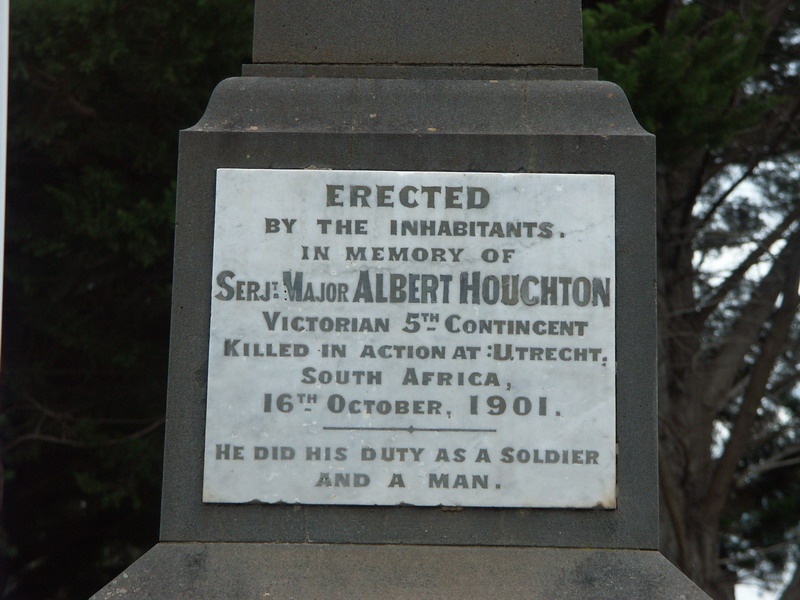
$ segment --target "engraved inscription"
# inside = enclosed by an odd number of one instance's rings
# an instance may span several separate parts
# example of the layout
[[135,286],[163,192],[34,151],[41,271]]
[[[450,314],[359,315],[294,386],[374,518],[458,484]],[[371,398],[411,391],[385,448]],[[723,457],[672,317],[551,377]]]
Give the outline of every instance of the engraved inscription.
[[203,498],[205,502],[449,506],[612,508],[616,507],[615,393],[615,258],[614,179],[612,175],[218,169],[216,199]]

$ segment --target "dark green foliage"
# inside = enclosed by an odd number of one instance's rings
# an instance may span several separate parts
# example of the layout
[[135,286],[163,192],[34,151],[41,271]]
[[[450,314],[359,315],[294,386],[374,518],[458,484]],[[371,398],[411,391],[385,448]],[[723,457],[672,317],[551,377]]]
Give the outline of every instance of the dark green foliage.
[[241,64],[249,59],[252,3],[230,0],[169,1],[155,0],[20,0],[13,2],[11,20],[7,250],[2,413],[3,463],[7,474],[2,509],[7,564],[0,573],[12,575],[0,584],[8,598],[76,598],[89,596],[156,541],[157,534],[168,337],[177,132],[198,120],[214,85],[224,77],[237,75]]
[[586,64],[597,67],[604,78],[617,83],[625,90],[643,126],[657,135],[660,160],[667,164],[680,162],[687,147],[718,149],[729,142],[733,133],[758,122],[773,100],[756,93],[741,98],[742,84],[763,69],[759,31],[763,26],[757,12],[743,16],[730,10],[716,14],[699,3],[687,3],[667,19],[661,15],[666,3],[661,0],[623,0],[613,3],[600,3],[595,9],[584,11]]

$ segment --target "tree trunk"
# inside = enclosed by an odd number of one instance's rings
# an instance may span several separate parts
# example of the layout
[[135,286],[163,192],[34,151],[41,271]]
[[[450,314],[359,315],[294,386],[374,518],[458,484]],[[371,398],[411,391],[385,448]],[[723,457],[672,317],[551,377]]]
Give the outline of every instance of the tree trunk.
[[[785,344],[800,300],[797,292],[800,269],[800,229],[796,228],[773,261],[769,272],[759,282],[722,338],[713,333],[707,320],[717,306],[703,307],[697,295],[692,243],[696,235],[691,209],[706,178],[704,155],[689,156],[683,169],[659,173],[658,198],[659,324],[660,328],[659,387],[660,466],[662,512],[661,523],[662,552],[716,600],[734,600],[735,573],[720,566],[719,551],[721,519],[739,464],[751,445],[753,427],[774,366]],[[715,423],[721,411],[739,406],[721,456],[711,456],[715,440]],[[753,252],[757,260],[797,219],[790,214],[761,249]],[[731,277],[743,277],[745,270]]]

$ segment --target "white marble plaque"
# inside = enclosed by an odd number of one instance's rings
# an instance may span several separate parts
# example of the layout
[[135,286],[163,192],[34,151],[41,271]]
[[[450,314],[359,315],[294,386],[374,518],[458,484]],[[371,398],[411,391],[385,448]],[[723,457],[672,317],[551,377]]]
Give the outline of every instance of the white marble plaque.
[[614,179],[611,175],[219,169],[217,175],[203,500],[210,503],[284,502],[306,504],[614,508],[616,504],[615,405],[615,256]]

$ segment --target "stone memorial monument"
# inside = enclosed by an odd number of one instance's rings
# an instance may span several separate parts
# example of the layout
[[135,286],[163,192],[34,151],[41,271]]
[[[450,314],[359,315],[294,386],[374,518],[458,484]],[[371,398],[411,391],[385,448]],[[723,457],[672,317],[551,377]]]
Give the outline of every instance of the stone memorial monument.
[[161,542],[94,598],[706,598],[658,552],[654,233],[655,139],[639,127],[621,90],[582,66],[580,3],[561,0],[404,0],[256,0],[253,64],[217,87],[199,124],[181,134]]

